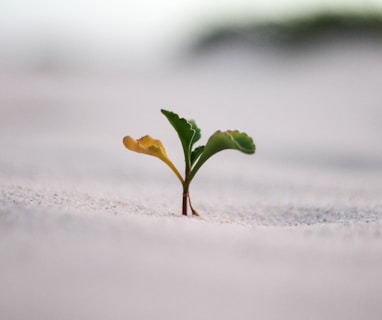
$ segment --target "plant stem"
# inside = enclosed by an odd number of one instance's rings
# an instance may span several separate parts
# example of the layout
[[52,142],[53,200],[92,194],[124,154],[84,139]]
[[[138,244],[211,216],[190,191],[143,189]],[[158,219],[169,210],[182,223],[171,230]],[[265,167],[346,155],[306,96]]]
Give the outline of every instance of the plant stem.
[[186,162],[185,177],[183,184],[183,190],[182,209],[182,214],[187,216],[188,207],[189,191],[189,183],[186,182],[191,171]]
[[187,216],[188,202],[188,191],[184,190],[183,192],[182,209],[182,214],[186,216]]

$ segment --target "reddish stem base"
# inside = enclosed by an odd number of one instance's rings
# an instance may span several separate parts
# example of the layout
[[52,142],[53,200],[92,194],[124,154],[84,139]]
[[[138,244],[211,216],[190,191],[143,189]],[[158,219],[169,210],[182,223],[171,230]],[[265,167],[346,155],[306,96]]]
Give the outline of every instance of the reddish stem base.
[[186,216],[187,216],[188,206],[188,202],[187,204],[188,200],[189,194],[186,192],[183,193],[182,208],[182,214]]

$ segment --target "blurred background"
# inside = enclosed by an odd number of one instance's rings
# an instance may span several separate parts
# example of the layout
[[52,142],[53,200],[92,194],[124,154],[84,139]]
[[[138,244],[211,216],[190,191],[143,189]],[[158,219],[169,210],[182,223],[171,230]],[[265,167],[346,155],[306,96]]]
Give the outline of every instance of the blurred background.
[[[301,36],[304,23],[318,15],[340,16],[344,21],[333,19],[321,20],[321,29],[329,28],[344,26],[350,27],[355,17],[357,27],[373,29],[373,20],[381,16],[382,4],[379,0],[362,1],[358,0],[314,0],[308,1],[292,0],[253,1],[249,0],[169,1],[134,1],[78,0],[59,1],[35,0],[33,2],[25,0],[3,0],[1,4],[0,21],[1,68],[7,70],[51,70],[78,71],[100,69],[107,69],[122,72],[128,70],[162,64],[182,55],[185,50],[198,43],[207,34],[233,30],[253,26],[262,26],[258,32],[248,32],[248,37],[257,35],[262,38],[273,35],[267,28],[275,24],[280,24],[278,29],[272,31],[284,34],[285,26],[302,19],[295,27]],[[305,30],[305,36],[315,42],[319,25],[311,25],[311,30]]]
[[[159,112],[160,107],[173,110],[187,118],[195,118],[203,131],[204,142],[216,129],[241,129],[253,136],[258,149],[257,155],[248,164],[255,176],[274,173],[276,168],[306,168],[315,172],[341,172],[367,174],[372,177],[379,176],[382,170],[382,152],[380,142],[382,131],[381,81],[382,77],[382,2],[378,0],[360,1],[354,0],[306,1],[298,0],[154,1],[58,0],[1,0],[0,7],[0,139],[3,148],[0,162],[2,177],[38,177],[60,173],[66,176],[103,177],[131,175],[131,170],[141,167],[140,158],[135,163],[122,147],[121,140],[124,135],[141,136],[147,133],[163,140],[175,162],[183,166],[177,137]],[[240,159],[232,155],[222,162],[223,172],[228,175],[231,162]],[[157,167],[150,162],[149,167],[157,173]],[[127,158],[134,163],[126,167]]]

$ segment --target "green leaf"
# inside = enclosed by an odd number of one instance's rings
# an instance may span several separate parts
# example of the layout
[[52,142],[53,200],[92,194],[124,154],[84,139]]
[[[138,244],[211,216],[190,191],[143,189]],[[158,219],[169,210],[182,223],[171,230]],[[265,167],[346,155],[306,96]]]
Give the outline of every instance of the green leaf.
[[203,152],[205,148],[205,146],[200,146],[196,148],[192,151],[191,156],[191,165],[192,167],[195,162],[200,156]]
[[191,149],[195,142],[196,143],[199,139],[200,141],[201,135],[201,129],[199,128],[194,120],[188,120],[188,121],[191,125],[192,128],[195,132],[195,134],[191,142]]
[[[179,115],[173,112],[162,109],[161,108],[161,112],[165,115],[176,131],[181,141],[184,152],[185,159],[186,165],[186,171],[191,168],[191,152],[192,144],[199,139],[200,137],[200,129],[197,128],[195,122],[191,121],[191,122],[179,117]],[[199,133],[199,138],[196,134],[197,130]]]
[[210,157],[219,152],[226,149],[232,149],[240,151],[247,154],[253,154],[255,151],[255,146],[252,138],[245,133],[240,132],[236,130],[234,131],[229,130],[224,132],[220,131],[215,132],[209,139],[204,149],[199,158],[191,172],[186,182],[189,184],[197,172],[200,168]]

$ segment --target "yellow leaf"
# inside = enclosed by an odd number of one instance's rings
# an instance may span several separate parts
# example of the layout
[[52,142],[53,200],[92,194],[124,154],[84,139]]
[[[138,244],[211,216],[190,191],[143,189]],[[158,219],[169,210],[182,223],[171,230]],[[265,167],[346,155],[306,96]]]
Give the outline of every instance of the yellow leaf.
[[177,176],[183,185],[184,181],[181,175],[169,158],[165,149],[161,141],[155,139],[148,135],[147,135],[137,140],[129,136],[123,137],[123,143],[126,148],[132,151],[149,155],[154,156],[160,159],[168,165]]

